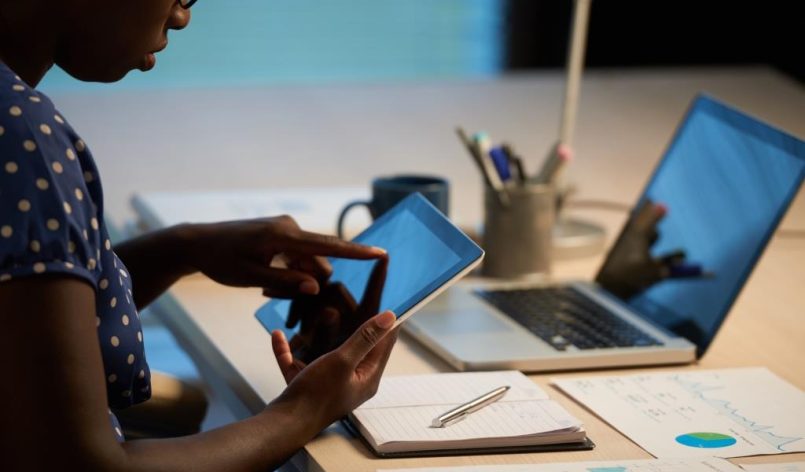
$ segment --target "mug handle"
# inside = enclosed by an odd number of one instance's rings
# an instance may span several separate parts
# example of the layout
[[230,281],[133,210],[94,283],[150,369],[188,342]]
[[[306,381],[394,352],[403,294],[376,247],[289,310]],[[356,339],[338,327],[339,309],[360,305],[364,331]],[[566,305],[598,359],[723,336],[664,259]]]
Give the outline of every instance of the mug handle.
[[337,225],[337,236],[342,240],[344,235],[343,230],[343,225],[346,218],[347,213],[353,208],[359,206],[365,206],[369,211],[372,215],[371,202],[369,201],[354,201],[349,203],[342,209],[338,218]]

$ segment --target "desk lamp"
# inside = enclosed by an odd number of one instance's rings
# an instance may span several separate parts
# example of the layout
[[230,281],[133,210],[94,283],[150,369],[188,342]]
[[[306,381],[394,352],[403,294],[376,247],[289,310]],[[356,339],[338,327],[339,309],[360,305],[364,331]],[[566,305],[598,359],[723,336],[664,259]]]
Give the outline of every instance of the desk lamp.
[[[571,41],[567,62],[567,76],[558,142],[553,147],[551,153],[557,152],[559,145],[564,145],[571,149],[579,101],[581,76],[585,54],[586,41],[591,0],[575,0]],[[563,214],[560,208],[553,236],[553,256],[558,259],[586,256],[596,254],[604,248],[605,240],[605,232],[601,226],[585,221],[571,218]],[[557,191],[561,193],[567,191],[561,177],[557,185]]]

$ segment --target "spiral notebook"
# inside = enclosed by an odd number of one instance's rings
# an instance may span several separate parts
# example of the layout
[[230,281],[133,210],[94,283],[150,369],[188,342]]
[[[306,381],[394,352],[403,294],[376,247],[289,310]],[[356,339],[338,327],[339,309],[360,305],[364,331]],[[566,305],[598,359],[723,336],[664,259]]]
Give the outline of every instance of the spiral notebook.
[[[357,432],[376,455],[383,457],[394,457],[479,454],[593,449],[594,445],[588,438],[581,422],[548,396],[546,392],[517,370],[496,372],[454,373],[385,377],[381,382],[377,395],[350,414],[348,427]],[[502,399],[470,415],[462,421],[443,428],[431,428],[432,420],[446,411],[504,385],[512,387]]]

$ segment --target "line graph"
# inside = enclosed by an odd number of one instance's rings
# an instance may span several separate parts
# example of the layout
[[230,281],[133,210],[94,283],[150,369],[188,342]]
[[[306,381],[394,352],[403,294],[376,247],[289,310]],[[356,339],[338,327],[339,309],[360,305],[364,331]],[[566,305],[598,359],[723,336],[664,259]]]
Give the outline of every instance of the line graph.
[[695,398],[706,403],[731,420],[749,430],[762,440],[781,452],[789,452],[784,446],[805,440],[805,438],[798,436],[783,436],[775,433],[776,425],[770,424],[764,424],[751,418],[751,414],[743,413],[740,408],[736,406],[732,400],[718,398],[718,393],[725,392],[727,387],[716,373],[711,379],[704,379],[700,377],[693,379],[688,375],[673,375],[669,378],[676,383]]
[[630,375],[586,377],[554,380],[556,385],[656,457],[701,457],[706,456],[733,457],[794,452],[805,452],[805,393],[765,368],[733,368],[714,370],[698,370]]

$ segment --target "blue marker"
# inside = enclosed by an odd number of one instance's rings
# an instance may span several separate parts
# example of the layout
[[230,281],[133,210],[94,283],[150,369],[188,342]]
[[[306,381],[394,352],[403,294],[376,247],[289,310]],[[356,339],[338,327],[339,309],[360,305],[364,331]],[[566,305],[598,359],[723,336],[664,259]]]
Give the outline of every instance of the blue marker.
[[501,181],[506,182],[512,178],[509,162],[509,158],[503,148],[498,146],[491,149],[489,152],[490,157],[501,180]]

